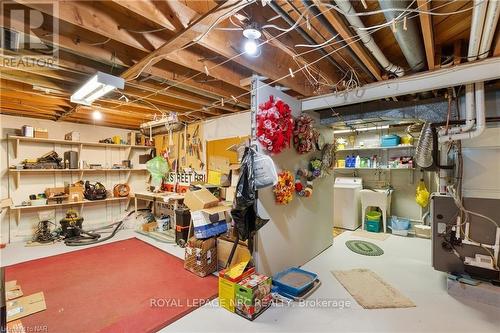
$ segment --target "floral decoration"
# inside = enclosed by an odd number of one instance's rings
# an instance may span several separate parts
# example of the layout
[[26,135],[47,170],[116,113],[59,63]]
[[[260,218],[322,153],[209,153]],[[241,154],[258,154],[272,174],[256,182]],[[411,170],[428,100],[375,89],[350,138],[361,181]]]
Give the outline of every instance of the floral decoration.
[[278,154],[286,148],[290,146],[290,142],[293,132],[293,125],[294,123],[291,110],[288,104],[277,98],[270,96],[268,101],[260,105],[256,115],[257,127],[257,139],[269,153]]
[[294,178],[291,172],[286,170],[278,173],[278,183],[274,187],[274,191],[276,203],[280,204],[285,205],[291,202],[293,198],[293,194],[295,190]]
[[297,120],[296,118],[293,134],[293,143],[295,148],[299,154],[304,154],[310,152],[314,150],[316,146],[316,142],[319,134],[313,127],[314,121],[310,116],[306,114],[302,114]]

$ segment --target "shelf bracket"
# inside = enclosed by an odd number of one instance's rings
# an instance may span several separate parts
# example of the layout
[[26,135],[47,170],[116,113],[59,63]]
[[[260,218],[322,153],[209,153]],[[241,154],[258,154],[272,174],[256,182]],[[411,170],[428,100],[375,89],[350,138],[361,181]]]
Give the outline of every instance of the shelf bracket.
[[128,184],[130,181],[131,176],[132,172],[133,171],[129,170],[127,172],[126,179],[125,183]]
[[17,139],[13,142],[14,150],[13,148],[14,152],[14,158],[17,159],[18,153],[18,149],[20,142],[20,141],[21,140]]
[[19,188],[20,184],[21,172],[17,171],[14,176],[15,189],[17,190]]
[[21,210],[19,209],[17,210],[16,211],[16,226],[20,226],[19,225],[21,218]]
[[132,151],[132,147],[130,146],[126,148],[126,152],[127,160],[130,160],[131,158]]

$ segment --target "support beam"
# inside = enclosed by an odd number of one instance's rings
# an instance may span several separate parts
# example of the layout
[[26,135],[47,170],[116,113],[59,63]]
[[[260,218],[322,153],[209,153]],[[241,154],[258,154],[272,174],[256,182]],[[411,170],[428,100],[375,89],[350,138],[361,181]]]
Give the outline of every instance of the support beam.
[[[118,23],[114,19],[111,13],[107,13],[91,6],[92,2],[62,1],[58,2],[59,11],[55,14],[42,3],[23,0],[16,0],[17,2],[49,15],[55,15],[55,18],[124,44],[148,54],[162,46],[166,41],[155,34],[141,34],[141,41],[139,42],[136,36],[125,30],[120,28]],[[200,61],[200,56],[192,51],[186,49],[168,54],[164,59],[197,71],[203,73],[204,71],[204,65]],[[242,76],[225,66],[221,66],[210,71],[210,76],[237,87]],[[212,61],[206,61],[207,66],[212,67],[217,64]]]
[[[434,47],[434,39],[432,19],[431,15],[424,13],[420,13],[419,15],[424,43],[427,61],[428,69],[432,71],[435,67],[434,56],[435,56]],[[424,11],[431,11],[431,5],[430,1],[424,0],[417,0],[418,9]]]
[[170,54],[178,51],[190,43],[194,44],[219,22],[234,14],[234,13],[245,6],[241,5],[240,0],[227,0],[229,1],[219,3],[218,5],[196,20],[154,51],[150,53],[121,75],[124,79],[129,80],[138,77],[145,68],[152,66]]
[[158,25],[171,31],[175,31],[176,29],[172,23],[170,22],[170,18],[161,11],[157,6],[158,2],[154,2],[150,0],[112,0],[113,3],[135,13],[140,16]]
[[[244,54],[237,57],[232,60],[236,63],[247,68],[260,75],[265,76],[272,80],[276,80],[282,78],[278,83],[292,89],[302,95],[307,96],[312,95],[312,88],[304,86],[305,77],[301,74],[294,78],[287,77],[289,68],[288,64],[276,64],[268,59],[285,59],[289,56],[277,49],[266,50],[266,45],[262,45],[262,57],[255,58],[249,57]],[[236,34],[232,32],[213,30],[197,43],[211,51],[223,56],[228,59],[237,56],[240,52],[241,47],[240,43],[241,39],[241,33]],[[199,18],[199,14],[192,9],[178,1],[169,1],[168,6],[176,13],[180,13],[178,16],[178,23],[185,27]],[[173,58],[176,52],[166,56],[166,59],[174,62],[183,60],[186,58],[181,56]],[[151,68],[153,71],[156,67]],[[181,65],[186,65],[185,62]]]
[[[83,42],[75,42],[74,38],[63,35],[59,35],[55,46],[68,53],[110,66],[119,70],[133,65],[132,57],[139,53],[141,58],[145,53],[140,51],[125,47],[116,51],[107,47],[92,46]],[[194,94],[200,95],[218,100],[223,97],[229,100],[231,94],[238,95],[245,90],[231,86],[232,85],[220,81],[216,86],[198,82],[190,78],[186,75],[175,73],[161,66],[151,68],[147,73],[164,80],[167,85],[175,85],[184,90]],[[32,31],[42,40],[49,43],[53,42],[48,36],[53,32],[42,28],[31,29],[29,26],[25,26],[25,22],[13,21],[9,17],[3,16],[3,21],[9,26],[19,31]],[[248,107],[248,98],[242,100]],[[82,65],[78,64],[74,69],[81,69]]]
[[470,62],[464,63],[453,67],[438,69],[431,72],[426,72],[407,76],[395,79],[369,84],[342,94],[330,94],[302,100],[302,111],[311,111],[353,104],[391,97],[423,92],[478,82],[500,79],[500,57]]

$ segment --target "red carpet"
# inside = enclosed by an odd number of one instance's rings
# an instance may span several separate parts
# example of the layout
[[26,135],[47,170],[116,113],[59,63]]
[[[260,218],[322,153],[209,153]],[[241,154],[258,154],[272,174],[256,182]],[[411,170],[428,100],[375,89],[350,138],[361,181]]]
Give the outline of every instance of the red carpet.
[[[217,293],[217,278],[213,276],[201,278],[183,269],[183,261],[135,238],[59,255],[8,266],[5,273],[6,281],[17,280],[26,295],[41,291],[44,292],[47,306],[46,310],[21,319],[28,332],[29,327],[46,326],[49,333],[88,332],[153,332],[173,322],[195,309],[197,299],[213,299]],[[151,306],[152,300],[164,299],[156,302],[163,307]]]

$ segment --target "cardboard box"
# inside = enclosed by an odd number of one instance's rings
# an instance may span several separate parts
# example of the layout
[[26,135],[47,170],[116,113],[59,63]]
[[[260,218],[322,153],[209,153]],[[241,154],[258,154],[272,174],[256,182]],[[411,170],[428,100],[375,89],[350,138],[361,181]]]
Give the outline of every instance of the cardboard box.
[[80,202],[84,200],[84,187],[78,184],[72,184],[70,185],[65,186],[65,193],[68,194],[68,200],[71,202]]
[[204,209],[196,211],[191,211],[192,218],[194,227],[199,227],[204,226],[210,224],[221,222],[227,222],[227,212],[229,212],[231,208],[230,206],[219,205],[214,207]]
[[47,129],[35,128],[34,133],[34,137],[37,138],[41,138],[48,139],[48,131]]
[[253,320],[259,316],[262,312],[270,306],[272,301],[271,290],[272,283],[271,278],[261,274],[252,274],[238,283],[235,290],[235,303],[236,307],[235,312],[241,316],[249,320]]
[[236,187],[232,186],[230,187],[225,188],[225,200],[233,203],[236,192]]
[[190,191],[186,192],[184,200],[184,204],[192,211],[197,211],[208,208],[212,207],[217,206],[219,201],[217,197],[216,197],[209,191],[205,188],[195,191]]
[[13,281],[9,281],[5,282],[5,294],[6,300],[10,300],[23,296],[23,293],[21,288],[20,285],[18,285],[16,280],[11,280]]
[[156,231],[158,227],[158,223],[155,221],[147,223],[146,223],[142,225],[142,230],[145,232],[151,232]]
[[231,164],[229,168],[230,168],[230,174],[231,182],[230,186],[232,187],[236,187],[238,183],[238,179],[239,179],[241,165],[239,164]]
[[217,254],[215,237],[204,240],[198,240],[192,236],[189,240],[185,250],[185,255],[184,268],[201,277],[204,277],[216,271],[217,269]]
[[51,198],[62,193],[62,194],[66,194],[65,187],[55,187],[51,188],[46,188],[45,190],[45,194],[47,198]]
[[219,305],[227,310],[231,312],[235,312],[235,295],[237,283],[238,282],[255,272],[255,268],[252,267],[243,272],[243,273],[235,278],[231,278],[226,274],[229,270],[223,270],[219,272],[218,287]]
[[32,314],[38,312],[42,311],[46,309],[46,305],[44,296],[43,292],[40,292],[27,296],[22,297],[6,302],[7,316],[7,322],[10,322]]
[[[217,240],[217,258],[218,270],[226,269],[225,268],[227,262],[234,243],[228,240],[219,237]],[[246,246],[238,244],[229,267],[232,267],[238,263],[245,261],[249,261],[251,258],[250,252]]]
[[70,132],[65,134],[65,140],[72,141],[80,141],[80,132],[74,131]]

